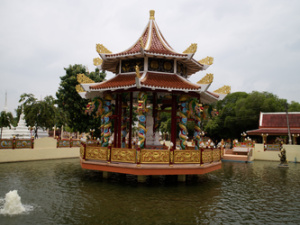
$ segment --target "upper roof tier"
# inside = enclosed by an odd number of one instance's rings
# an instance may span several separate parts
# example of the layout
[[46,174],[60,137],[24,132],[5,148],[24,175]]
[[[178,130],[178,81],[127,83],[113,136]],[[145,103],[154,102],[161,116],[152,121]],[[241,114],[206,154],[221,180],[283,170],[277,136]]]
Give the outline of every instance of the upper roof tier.
[[150,57],[154,57],[172,59],[176,59],[184,63],[187,67],[187,76],[191,75],[201,70],[205,70],[212,62],[205,64],[205,60],[200,62],[195,60],[193,57],[197,49],[197,44],[193,44],[182,53],[176,52],[169,44],[164,37],[159,28],[155,20],[154,16],[155,10],[150,10],[150,18],[148,23],[145,29],[139,39],[128,49],[124,51],[117,53],[112,53],[101,44],[97,44],[96,49],[103,61],[99,60],[100,65],[102,62],[101,69],[110,71],[114,73],[118,73],[117,66],[120,59],[133,58],[142,58],[147,56]]

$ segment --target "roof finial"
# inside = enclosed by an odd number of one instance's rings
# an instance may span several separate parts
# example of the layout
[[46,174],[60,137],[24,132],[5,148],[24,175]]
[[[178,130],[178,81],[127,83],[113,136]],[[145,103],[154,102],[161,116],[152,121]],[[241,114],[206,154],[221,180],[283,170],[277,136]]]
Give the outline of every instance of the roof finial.
[[155,16],[155,10],[150,10],[150,20],[155,20],[154,14]]

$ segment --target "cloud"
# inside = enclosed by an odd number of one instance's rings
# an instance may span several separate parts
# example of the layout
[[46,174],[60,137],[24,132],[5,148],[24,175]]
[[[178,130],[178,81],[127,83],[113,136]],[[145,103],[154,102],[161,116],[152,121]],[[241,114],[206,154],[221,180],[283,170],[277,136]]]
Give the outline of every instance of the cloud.
[[278,0],[247,1],[204,1],[188,0],[160,1],[156,0],[150,2],[133,0],[125,1],[57,1],[16,1],[0,1],[0,67],[1,71],[0,96],[0,107],[4,108],[4,97],[7,90],[9,100],[8,107],[12,111],[17,107],[20,94],[32,93],[38,98],[48,95],[55,95],[59,85],[60,79],[65,73],[64,68],[74,64],[84,64],[91,70],[95,70],[91,60],[98,55],[95,50],[96,43],[102,43],[113,52],[118,52],[127,49],[138,39],[148,22],[150,9],[154,9],[156,13],[156,20],[165,38],[176,51],[182,52],[192,43],[198,43],[198,50],[194,57],[199,60],[207,56],[213,56],[216,62],[206,71],[192,75],[191,80],[195,82],[199,80],[207,73],[213,73],[215,78],[210,90],[215,90],[225,84],[232,86],[232,91],[241,91],[250,92],[254,90],[271,92],[282,98],[299,102],[298,86],[300,79],[298,75],[300,54],[299,12],[300,2],[295,0],[286,2]]

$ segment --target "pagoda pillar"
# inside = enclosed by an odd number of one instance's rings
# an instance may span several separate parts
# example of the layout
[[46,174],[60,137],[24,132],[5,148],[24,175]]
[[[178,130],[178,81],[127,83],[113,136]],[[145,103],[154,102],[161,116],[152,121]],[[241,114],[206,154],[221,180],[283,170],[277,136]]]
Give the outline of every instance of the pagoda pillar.
[[103,138],[102,147],[108,147],[110,136],[111,138],[111,125],[112,127],[111,119],[112,113],[111,106],[111,102],[112,98],[111,95],[106,95],[104,98],[104,121],[103,119],[104,125],[104,131]]
[[118,115],[117,119],[118,121],[117,132],[116,130],[117,134],[117,147],[120,148],[121,148],[122,136],[122,95],[120,94],[118,94]]
[[133,108],[133,92],[130,92],[130,101],[129,105],[130,103],[129,108],[129,139],[128,148],[132,148],[132,122],[133,110],[132,112]]
[[139,139],[139,148],[141,149],[145,148],[146,135],[147,131],[146,126],[146,108],[147,94],[144,92],[140,92],[138,95],[138,114],[139,126],[138,124],[139,130],[139,135],[138,133]]
[[187,97],[185,96],[181,96],[179,102],[180,100],[180,110],[179,114],[180,118],[179,126],[180,128],[179,136],[180,142],[180,149],[186,149],[187,143],[187,138],[188,140],[187,133],[187,118],[188,106]]
[[176,117],[177,109],[177,97],[174,93],[172,96],[172,103],[171,120],[171,141],[173,144],[173,148],[176,149],[176,138],[177,134],[176,130],[177,116]]

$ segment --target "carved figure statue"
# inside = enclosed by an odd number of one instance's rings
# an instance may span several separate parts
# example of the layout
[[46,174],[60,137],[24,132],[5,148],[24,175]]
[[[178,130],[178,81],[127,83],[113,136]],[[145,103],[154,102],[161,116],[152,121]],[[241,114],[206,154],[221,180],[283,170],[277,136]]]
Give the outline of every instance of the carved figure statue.
[[285,148],[282,148],[280,152],[280,154],[278,154],[278,155],[280,159],[280,164],[287,164],[286,153],[286,152]]

